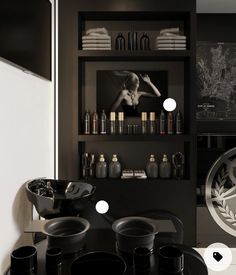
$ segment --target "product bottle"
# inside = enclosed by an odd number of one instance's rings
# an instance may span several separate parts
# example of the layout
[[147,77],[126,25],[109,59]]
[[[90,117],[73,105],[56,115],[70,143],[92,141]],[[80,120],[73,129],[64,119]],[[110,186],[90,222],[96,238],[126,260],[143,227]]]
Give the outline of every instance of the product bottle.
[[133,32],[133,42],[134,50],[138,50],[138,36],[137,32]]
[[115,49],[118,50],[125,50],[125,39],[123,35],[121,34],[123,33],[119,33],[116,38],[115,43]]
[[87,180],[89,177],[89,167],[90,169],[89,164],[89,155],[88,153],[84,153],[82,156],[82,164],[83,174],[83,178]]
[[89,177],[92,178],[94,177],[94,169],[95,159],[95,155],[94,154],[90,154],[89,161]]
[[109,177],[112,178],[120,178],[121,176],[121,165],[117,158],[117,155],[114,154],[112,157],[112,160],[109,165]]
[[167,121],[167,133],[170,134],[174,134],[174,117],[172,112],[168,112]]
[[147,112],[142,112],[141,115],[141,132],[143,135],[147,134]]
[[184,155],[180,152],[178,152],[172,155],[172,160],[173,174],[172,172],[173,178],[179,179],[183,179],[184,177],[184,163],[185,165]]
[[145,33],[141,36],[140,41],[140,50],[150,50],[150,40],[147,34]]
[[116,135],[116,113],[114,112],[110,112],[110,134],[114,135],[115,133]]
[[166,134],[166,116],[164,110],[161,110],[160,119],[160,134],[162,135]]
[[118,132],[120,135],[124,134],[124,114],[123,112],[119,112],[118,115]]
[[84,133],[85,135],[89,135],[90,133],[90,128],[91,122],[90,113],[87,109],[84,116]]
[[107,132],[107,119],[106,115],[105,110],[102,110],[100,122],[100,134],[106,134]]
[[155,134],[156,132],[156,125],[155,116],[155,112],[150,112],[149,128],[149,133],[151,134]]
[[158,176],[158,165],[155,159],[155,156],[154,155],[150,155],[149,161],[146,166],[146,171],[148,178],[157,178]]
[[164,154],[163,157],[162,162],[160,164],[159,168],[159,172],[160,178],[170,178],[171,176],[171,165],[166,154]]
[[101,154],[99,158],[99,160],[96,164],[96,178],[106,178],[107,176],[107,164],[106,162],[103,154]]
[[98,134],[98,115],[96,111],[94,111],[92,115],[92,134]]
[[175,123],[176,125],[176,134],[183,134],[184,128],[183,116],[182,115],[180,111],[181,110],[179,110],[176,115]]

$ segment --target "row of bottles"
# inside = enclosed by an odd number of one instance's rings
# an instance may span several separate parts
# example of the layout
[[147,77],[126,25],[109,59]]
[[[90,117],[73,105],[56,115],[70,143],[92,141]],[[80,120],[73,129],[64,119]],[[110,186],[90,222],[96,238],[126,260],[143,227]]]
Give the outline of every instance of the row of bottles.
[[185,164],[184,155],[180,152],[178,152],[174,154],[173,153],[171,163],[169,160],[167,155],[165,154],[163,155],[162,160],[158,166],[158,164],[156,160],[154,154],[150,155],[150,157],[146,167],[146,171],[148,178],[157,178],[159,177],[165,179],[173,178],[178,179],[183,179],[184,177],[184,162]]
[[116,113],[114,112],[110,112],[109,126],[108,123],[107,116],[104,109],[100,115],[100,119],[96,111],[95,110],[92,114],[92,116],[88,110],[85,112],[84,119],[84,133],[85,135],[94,134],[100,134],[104,135],[109,133],[110,134],[115,134],[119,133],[120,134],[124,134],[124,113],[119,111],[118,116],[118,126],[117,128],[116,117]]
[[[171,162],[168,158],[167,154],[164,154],[159,164],[156,160],[155,155],[151,154],[146,166],[146,173],[148,178],[157,178],[168,179],[172,178],[179,179],[184,179],[184,156],[180,151],[172,155]],[[111,161],[108,163],[105,158],[104,154],[100,154],[97,162],[95,164],[95,159],[94,154],[85,153],[82,160],[83,168],[83,178],[95,177],[99,179],[110,177],[108,178],[121,178],[122,168],[121,163],[120,163],[116,154],[113,154]]]
[[184,130],[184,126],[182,113],[179,110],[174,117],[174,112],[168,112],[166,116],[166,111],[162,110],[161,111],[161,115],[160,113],[159,120],[156,116],[155,112],[150,112],[149,118],[148,122],[147,116],[147,112],[142,112],[141,117],[141,134],[159,134],[163,135],[168,134],[172,135],[173,134],[183,134]]
[[150,40],[148,35],[146,34],[148,33],[143,33],[139,40],[138,37],[138,33],[136,32],[128,32],[128,37],[127,44],[126,46],[126,41],[125,37],[122,33],[118,33],[118,34],[115,40],[115,49],[118,50],[133,50],[131,51],[138,50],[150,50]]
[[[95,110],[92,114],[87,110],[84,116],[84,135],[94,134],[103,134],[101,135],[110,134],[114,135],[117,134],[144,134],[142,135],[151,134],[151,135],[158,134],[164,135],[167,134],[171,135],[174,134],[183,134],[184,130],[183,116],[179,109],[175,116],[173,112],[166,113],[163,109],[158,119],[155,112],[150,112],[148,120],[148,112],[141,112],[141,120],[140,131],[139,128],[139,124],[134,126],[129,124],[125,125],[124,113],[119,111],[117,116],[116,112],[110,112],[110,117],[108,122],[107,116],[104,109],[99,117]],[[130,128],[135,128],[135,131],[130,131]],[[127,126],[127,131],[125,130],[125,126]]]

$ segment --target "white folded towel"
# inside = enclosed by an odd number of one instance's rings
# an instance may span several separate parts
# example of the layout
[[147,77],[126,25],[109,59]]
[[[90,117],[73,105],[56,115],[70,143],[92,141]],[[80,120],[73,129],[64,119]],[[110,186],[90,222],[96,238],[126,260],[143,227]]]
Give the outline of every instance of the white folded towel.
[[103,47],[101,48],[106,47],[111,47],[111,44],[93,44],[89,43],[89,44],[86,43],[81,45],[84,47],[93,47],[97,48],[96,47],[98,48]]
[[110,35],[100,34],[89,34],[91,35],[86,35],[82,36],[82,39],[102,39],[100,40],[105,39],[109,39],[110,41],[111,37]]
[[88,47],[84,47],[86,48],[83,48],[83,50],[111,50],[111,46],[110,48],[106,47],[102,48],[95,48],[91,47],[93,48]]
[[174,27],[176,28],[167,28],[160,30],[160,34],[162,34],[160,35],[168,33],[169,35],[169,33],[174,34],[172,33],[177,34],[179,34],[180,30],[179,27]]
[[91,35],[91,33],[99,34],[104,35],[108,35],[108,32],[106,28],[102,27],[100,28],[93,28],[89,29],[86,31],[86,35]]
[[156,36],[156,41],[163,41],[161,40],[170,41],[186,41],[186,36],[170,37],[162,36],[158,36],[157,38]]
[[186,47],[157,47],[156,50],[186,50]]

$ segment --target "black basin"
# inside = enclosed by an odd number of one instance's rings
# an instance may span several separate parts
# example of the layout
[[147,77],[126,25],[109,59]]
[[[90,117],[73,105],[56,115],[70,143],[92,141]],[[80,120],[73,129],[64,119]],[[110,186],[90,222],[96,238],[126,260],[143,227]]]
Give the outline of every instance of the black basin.
[[96,187],[88,183],[81,181],[75,182],[77,181],[54,180],[50,179],[37,179],[27,182],[25,185],[28,199],[35,207],[40,216],[49,219],[57,217],[68,216],[75,216],[79,214],[87,205],[87,204],[91,199],[94,194]]

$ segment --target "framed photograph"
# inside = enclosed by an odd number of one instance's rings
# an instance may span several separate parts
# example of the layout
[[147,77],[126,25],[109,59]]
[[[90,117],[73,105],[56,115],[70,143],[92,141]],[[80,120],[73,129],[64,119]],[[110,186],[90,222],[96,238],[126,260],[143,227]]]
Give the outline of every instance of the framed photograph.
[[140,116],[141,112],[159,112],[162,108],[163,101],[168,97],[168,71],[155,71],[133,70],[99,70],[96,72],[97,76],[97,110],[106,110],[120,112],[124,112],[125,117],[135,117]]
[[198,42],[197,47],[197,60],[196,64],[197,68],[197,111],[196,116],[197,120],[207,120],[205,121],[214,120],[214,121],[221,120],[229,121],[232,120],[236,120],[236,43],[222,43],[202,42]]

